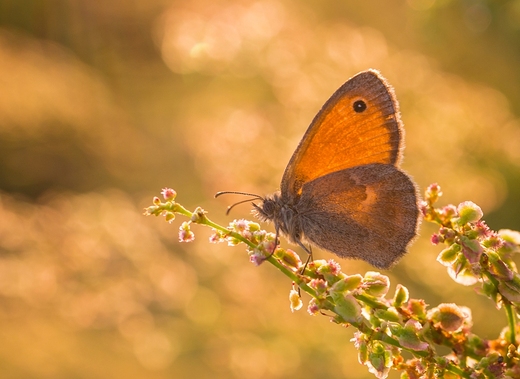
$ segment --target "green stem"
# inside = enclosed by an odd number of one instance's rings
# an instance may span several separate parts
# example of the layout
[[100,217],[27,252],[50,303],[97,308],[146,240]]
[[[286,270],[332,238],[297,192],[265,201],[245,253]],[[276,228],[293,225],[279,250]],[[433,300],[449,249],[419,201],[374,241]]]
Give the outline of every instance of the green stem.
[[[517,346],[516,337],[516,314],[512,304],[507,300],[503,296],[502,298],[503,304],[508,322],[508,326],[510,331],[510,341],[509,341],[512,345]],[[499,293],[499,282],[492,274],[485,270],[484,274],[487,278],[493,285],[496,289]]]
[[446,370],[452,373],[457,375],[458,377],[467,378],[469,379],[471,377],[470,374],[464,371],[454,364],[452,363],[448,363]]
[[375,309],[382,309],[386,310],[389,308],[386,304],[382,303],[371,297],[362,293],[355,293],[354,296],[356,299],[368,305],[370,308]]
[[512,305],[509,301],[505,301],[503,302],[507,317],[510,333],[510,343],[515,346],[517,345],[516,338],[516,315]]
[[218,230],[227,235],[229,235],[236,239],[241,241],[248,245],[249,247],[254,248],[257,246],[252,242],[248,240],[244,237],[238,233],[231,231],[228,229],[220,225],[215,223],[208,218],[207,217],[203,217],[200,222],[197,223],[201,224],[206,225],[214,229]]
[[228,229],[210,220],[207,216],[203,215],[194,219],[195,212],[191,212],[178,203],[174,203],[174,205],[171,210],[176,213],[183,215],[191,219],[195,223],[208,226],[223,233],[223,234],[232,236],[234,238],[243,242],[252,248],[256,248],[256,245],[239,234]]
[[181,214],[191,219],[193,215],[193,213],[189,211],[181,205],[177,203],[171,203],[173,204],[169,207],[164,207],[164,209],[169,210],[173,212]]
[[409,348],[402,346],[398,339],[389,335],[384,332],[374,330],[369,324],[365,323],[361,323],[357,324],[351,324],[354,326],[362,333],[366,335],[370,336],[370,339],[380,341],[386,344],[391,345],[400,349],[407,351],[413,355],[422,358],[426,358],[431,355],[429,351],[420,351]]

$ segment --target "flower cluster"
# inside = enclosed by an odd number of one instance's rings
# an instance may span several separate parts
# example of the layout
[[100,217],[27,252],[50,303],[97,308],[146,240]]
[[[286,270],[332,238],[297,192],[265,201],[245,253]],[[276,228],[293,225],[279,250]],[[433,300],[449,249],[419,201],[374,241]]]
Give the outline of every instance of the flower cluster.
[[[461,352],[474,351],[473,345],[483,342],[471,334],[471,313],[468,309],[452,304],[442,304],[428,310],[424,301],[410,298],[408,288],[398,284],[392,297],[388,297],[390,282],[388,277],[377,272],[368,272],[364,275],[347,275],[341,271],[339,264],[333,260],[316,260],[308,265],[305,275],[315,293],[308,306],[308,312],[313,315],[330,313],[333,321],[343,325],[352,325],[358,329],[353,340],[358,350],[359,362],[366,365],[369,371],[379,378],[386,378],[392,368],[401,370],[404,378],[429,377],[429,372],[440,372],[449,371],[459,373],[453,363],[457,358],[434,357],[436,343],[458,348]],[[412,353],[413,358],[407,359],[402,355],[403,350]],[[472,336],[470,343],[465,337]]]
[[[223,231],[214,229],[214,233],[210,238],[210,242],[215,243],[226,241],[229,246],[235,246],[244,242],[244,239],[250,242],[255,247],[248,246],[247,250],[250,258],[250,261],[256,265],[260,265],[262,263],[274,253],[277,246],[276,240],[276,236],[272,233],[267,232],[261,229],[259,223],[257,223],[242,219],[238,220],[235,220],[229,224],[228,231]],[[237,238],[237,235],[241,237],[241,239]]]
[[180,204],[176,203],[175,200],[177,195],[176,191],[170,188],[164,188],[161,193],[165,202],[162,202],[159,197],[154,197],[152,206],[145,208],[144,215],[148,216],[150,215],[163,216],[167,222],[172,223],[175,219],[175,215],[176,213],[191,217],[190,221],[182,223],[179,229],[179,242],[190,242],[194,241],[195,237],[194,233],[191,230],[191,223],[196,223],[203,224],[206,220],[205,216],[206,212],[201,208],[199,207],[192,213],[183,208]]
[[462,203],[457,206],[449,205],[435,209],[434,204],[442,194],[439,185],[433,184],[428,187],[422,209],[425,219],[440,224],[439,232],[432,236],[432,243],[437,244],[442,243],[448,246],[441,251],[437,259],[442,265],[446,266],[451,277],[457,282],[464,285],[481,284],[481,292],[490,297],[499,308],[504,300],[514,303],[520,303],[520,276],[513,260],[514,255],[520,252],[520,233],[509,230],[492,231],[482,219],[483,211],[475,204],[468,201]]

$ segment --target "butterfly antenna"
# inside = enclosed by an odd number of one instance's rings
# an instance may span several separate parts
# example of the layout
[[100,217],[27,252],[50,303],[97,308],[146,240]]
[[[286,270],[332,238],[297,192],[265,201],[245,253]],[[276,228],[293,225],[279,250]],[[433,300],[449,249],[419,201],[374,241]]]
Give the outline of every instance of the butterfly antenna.
[[215,194],[215,198],[216,198],[222,195],[231,194],[250,196],[251,198],[240,201],[231,205],[227,207],[226,215],[229,215],[230,211],[236,206],[256,199],[263,200],[264,200],[264,198],[258,195],[244,192],[232,191],[220,191],[222,192],[218,192]]

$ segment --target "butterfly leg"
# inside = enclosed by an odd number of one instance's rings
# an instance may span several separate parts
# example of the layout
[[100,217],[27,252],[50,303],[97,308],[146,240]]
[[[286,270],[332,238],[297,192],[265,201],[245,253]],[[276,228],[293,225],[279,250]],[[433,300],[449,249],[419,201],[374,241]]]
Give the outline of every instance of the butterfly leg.
[[300,274],[303,274],[308,265],[313,259],[312,246],[309,245],[308,247],[303,244],[300,240],[296,240],[297,244],[305,250],[308,254],[307,260],[306,261],[304,265],[302,270],[301,270]]
[[[308,256],[306,261],[304,265],[299,274],[302,275],[303,275],[309,263],[313,260],[312,247],[309,245],[308,249],[299,239],[295,242],[308,253]],[[298,289],[298,294],[301,298],[301,290],[299,286]]]
[[275,244],[273,249],[270,253],[265,259],[267,259],[271,257],[275,252],[277,248],[279,245],[279,230],[280,229],[276,228],[275,233]]

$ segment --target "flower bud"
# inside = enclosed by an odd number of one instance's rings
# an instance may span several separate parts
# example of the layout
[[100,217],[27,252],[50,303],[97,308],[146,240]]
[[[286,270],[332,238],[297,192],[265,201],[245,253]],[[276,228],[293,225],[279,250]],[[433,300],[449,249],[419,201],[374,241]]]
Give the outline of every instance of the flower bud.
[[475,263],[479,262],[483,249],[478,240],[469,238],[465,236],[460,237],[462,247],[462,251],[467,260],[471,263]]
[[397,323],[397,322],[401,321],[401,317],[395,308],[391,307],[387,309],[378,309],[374,310],[374,315],[380,320],[389,321]]
[[338,281],[339,279],[338,275],[341,274],[341,267],[337,262],[332,259],[328,260],[326,263],[319,266],[316,271],[318,274],[322,275],[329,284],[332,284]]
[[393,306],[396,308],[400,308],[403,304],[407,302],[409,298],[409,293],[408,289],[400,284],[397,284],[395,294],[393,300]]
[[193,212],[191,217],[191,221],[195,223],[200,223],[204,220],[206,216],[205,217],[206,212],[200,207],[197,207],[194,212]]
[[385,296],[389,289],[390,282],[388,277],[379,273],[380,272],[376,272],[369,271],[365,275],[363,282],[363,287],[366,292],[371,295],[376,297],[380,297]]
[[429,345],[427,342],[421,341],[419,337],[419,333],[422,328],[422,326],[418,321],[414,320],[410,320],[406,322],[405,327],[402,327],[398,324],[394,324],[394,328],[392,328],[392,332],[398,339],[400,343],[403,347],[411,349],[417,351],[423,351],[427,350]]
[[358,360],[360,364],[366,364],[366,363],[368,360],[368,350],[367,341],[363,339],[363,340],[358,343],[357,342],[358,356]]
[[310,315],[315,315],[319,313],[320,309],[316,301],[316,299],[312,298],[309,302],[308,306],[307,311]]
[[448,304],[444,303],[432,309],[428,313],[428,317],[433,321],[435,325],[448,332],[454,332],[460,330],[463,324],[463,322],[466,316],[459,307],[455,304]]
[[192,242],[195,238],[194,233],[191,231],[189,222],[183,222],[179,229],[179,241],[182,242]]
[[345,295],[337,292],[332,292],[331,296],[335,304],[334,312],[341,317],[342,321],[347,322],[353,324],[359,324],[362,320],[362,312],[361,307],[355,298],[350,294]]
[[500,281],[498,287],[500,294],[511,302],[520,303],[520,275],[515,272],[513,279],[508,281]]
[[483,213],[480,207],[474,203],[470,201],[466,201],[459,204],[457,208],[458,213],[459,217],[456,223],[461,226],[468,223],[473,223],[479,221],[483,217]]
[[265,249],[260,248],[256,248],[254,249],[249,251],[249,256],[250,262],[254,264],[256,266],[260,266],[268,257],[269,253],[266,252]]
[[369,348],[368,359],[365,364],[367,365],[369,371],[373,374],[378,378],[386,378],[392,365],[392,355],[390,351],[385,349],[384,345],[378,341],[374,341]]
[[408,302],[408,310],[418,319],[424,319],[426,316],[426,304],[424,300],[420,299],[410,299]]
[[172,212],[167,212],[165,216],[165,220],[169,223],[172,223],[175,219],[175,214]]
[[280,248],[276,249],[275,254],[276,258],[280,259],[284,264],[296,270],[297,270],[301,267],[302,263],[301,259],[300,258],[296,253],[296,252],[290,249],[285,249]]
[[498,231],[499,236],[503,239],[508,242],[510,242],[516,245],[520,245],[520,232],[508,229],[502,229]]
[[209,242],[212,243],[219,243],[225,241],[225,236],[222,232],[215,229],[213,229],[213,233],[209,238]]
[[358,288],[363,278],[361,275],[357,274],[351,276],[347,276],[338,281],[331,287],[331,291],[339,292],[343,292],[352,291]]
[[322,279],[316,278],[317,279],[312,279],[309,283],[310,287],[316,290],[316,295],[321,296],[327,293],[328,289],[327,283],[326,281]]
[[448,274],[455,282],[465,286],[470,286],[475,284],[481,280],[479,274],[473,272],[472,268],[473,267],[469,265],[467,260],[462,257],[462,259],[457,259],[452,266],[448,267]]
[[438,234],[432,234],[430,241],[431,241],[432,245],[437,245],[441,242],[443,242],[443,237]]
[[432,204],[436,202],[441,195],[442,197],[442,192],[440,187],[437,183],[433,183],[428,186],[425,192],[425,199],[426,199]]
[[445,249],[441,251],[437,258],[437,261],[446,267],[451,266],[456,259],[458,255],[458,254],[461,250],[461,246],[458,244],[454,243]]
[[499,254],[491,250],[487,250],[487,254],[489,265],[489,269],[490,273],[498,279],[505,281],[511,281],[514,277],[514,271],[510,269],[510,267],[500,258]]
[[303,304],[300,294],[294,289],[292,289],[289,294],[290,306],[291,312],[293,312],[298,310],[302,308]]
[[177,194],[176,191],[170,188],[163,188],[161,192],[161,193],[163,197],[166,201],[172,201],[176,198]]

